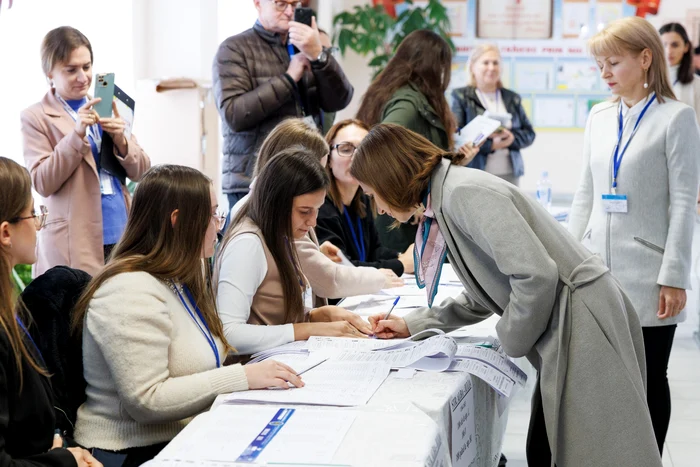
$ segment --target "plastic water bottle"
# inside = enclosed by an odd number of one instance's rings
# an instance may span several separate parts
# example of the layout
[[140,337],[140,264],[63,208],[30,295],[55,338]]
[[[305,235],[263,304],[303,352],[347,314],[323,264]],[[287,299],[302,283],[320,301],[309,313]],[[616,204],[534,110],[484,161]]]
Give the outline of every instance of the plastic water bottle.
[[537,189],[536,194],[538,202],[546,209],[551,212],[552,196],[552,184],[550,180],[548,175],[548,171],[543,171],[541,177],[537,183]]

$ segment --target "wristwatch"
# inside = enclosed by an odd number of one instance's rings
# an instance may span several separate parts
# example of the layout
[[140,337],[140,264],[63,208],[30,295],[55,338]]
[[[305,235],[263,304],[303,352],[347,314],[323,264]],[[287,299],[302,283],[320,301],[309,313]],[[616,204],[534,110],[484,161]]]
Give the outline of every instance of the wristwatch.
[[315,67],[321,67],[325,66],[328,60],[329,54],[328,50],[326,48],[322,48],[322,50],[319,54],[317,58],[315,60],[311,61],[311,65]]

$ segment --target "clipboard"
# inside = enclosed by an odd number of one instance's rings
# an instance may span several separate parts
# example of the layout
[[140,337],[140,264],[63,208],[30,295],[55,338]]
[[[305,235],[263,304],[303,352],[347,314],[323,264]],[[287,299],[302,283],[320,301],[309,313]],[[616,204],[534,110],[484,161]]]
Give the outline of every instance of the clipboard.
[[[122,185],[126,185],[127,176],[126,171],[119,161],[115,153],[114,142],[109,134],[103,133],[102,144],[100,155],[100,167],[117,178]],[[119,87],[115,83],[114,90],[114,100],[121,118],[125,121],[126,125],[124,133],[127,139],[130,140],[134,117],[135,101]]]

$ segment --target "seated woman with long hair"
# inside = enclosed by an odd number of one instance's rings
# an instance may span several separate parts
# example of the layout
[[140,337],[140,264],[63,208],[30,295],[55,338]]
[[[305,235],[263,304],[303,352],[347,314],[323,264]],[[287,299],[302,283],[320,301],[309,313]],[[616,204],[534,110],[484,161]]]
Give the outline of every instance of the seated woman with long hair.
[[219,394],[258,388],[299,386],[303,384],[289,367],[273,361],[245,366],[223,364],[230,347],[226,340],[218,315],[203,259],[213,255],[217,232],[225,218],[217,213],[218,206],[211,181],[197,170],[175,165],[156,166],[145,174],[135,193],[131,213],[123,237],[117,245],[108,264],[92,281],[77,304],[74,316],[74,329],[83,335],[83,356],[87,400],[79,409],[75,433],[76,442],[93,449],[97,460],[119,458],[125,465],[138,465],[155,456],[186,424],[190,418],[207,409]]
[[249,354],[296,340],[304,340],[314,335],[359,337],[370,332],[368,325],[360,317],[338,307],[326,306],[324,301],[318,299],[300,263],[294,242],[307,236],[316,223],[317,212],[323,204],[329,182],[325,171],[312,152],[299,145],[282,151],[271,159],[260,172],[249,200],[235,217],[219,248],[214,268],[214,282],[217,286],[217,300],[227,339],[242,354]]
[[45,224],[47,213],[43,206],[37,214],[32,197],[30,176],[26,169],[9,159],[0,156],[0,465],[9,466],[96,467],[100,465],[87,450],[79,448],[62,449],[63,441],[59,435],[53,435],[57,425],[50,379],[43,362],[41,353],[28,332],[31,320],[25,307],[17,303],[12,278],[12,269],[18,264],[34,264],[37,258],[36,253],[37,233]]

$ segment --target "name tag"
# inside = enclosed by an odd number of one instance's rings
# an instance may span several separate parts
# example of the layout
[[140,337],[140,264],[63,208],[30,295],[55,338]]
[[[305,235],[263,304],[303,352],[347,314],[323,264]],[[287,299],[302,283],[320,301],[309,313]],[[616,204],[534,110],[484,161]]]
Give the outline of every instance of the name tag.
[[104,170],[100,170],[100,186],[102,195],[114,195],[114,190],[112,176]]
[[303,295],[303,299],[304,303],[305,313],[309,313],[314,307],[312,288],[308,287],[304,291]]
[[628,213],[627,199],[627,195],[611,194],[603,194],[602,197],[604,211],[608,213]]

